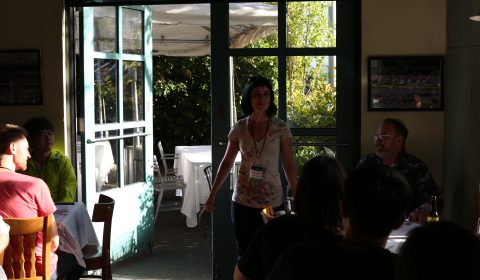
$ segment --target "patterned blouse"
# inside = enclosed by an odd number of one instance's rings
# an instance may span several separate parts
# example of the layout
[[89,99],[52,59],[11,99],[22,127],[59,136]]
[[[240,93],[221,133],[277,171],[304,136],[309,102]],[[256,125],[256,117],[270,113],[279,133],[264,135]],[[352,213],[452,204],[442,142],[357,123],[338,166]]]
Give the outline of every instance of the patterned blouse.
[[[279,169],[280,143],[287,139],[292,137],[291,131],[286,123],[276,117],[270,117],[266,138],[256,142],[256,147],[252,136],[249,131],[248,127],[251,117],[247,117],[238,121],[231,129],[228,135],[229,140],[238,142],[241,155],[241,162],[238,177],[233,194],[232,200],[242,205],[254,208],[263,208],[267,206],[277,207],[283,203],[283,191],[280,178]],[[260,154],[259,160],[265,168],[264,169],[261,183],[255,183],[249,182],[250,168],[252,164],[256,161],[256,149]]]

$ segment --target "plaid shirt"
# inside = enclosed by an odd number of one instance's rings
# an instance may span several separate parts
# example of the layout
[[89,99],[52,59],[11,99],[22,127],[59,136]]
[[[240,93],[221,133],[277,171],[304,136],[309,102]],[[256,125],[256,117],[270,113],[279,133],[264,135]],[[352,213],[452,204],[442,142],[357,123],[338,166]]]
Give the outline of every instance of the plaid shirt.
[[[396,162],[391,167],[400,172],[407,180],[411,186],[412,194],[412,206],[409,211],[409,213],[420,207],[426,203],[430,203],[430,199],[431,195],[435,195],[439,196],[440,192],[426,164],[417,158],[403,151],[398,157]],[[356,167],[364,166],[372,164],[383,164],[383,159],[373,153],[361,158]]]

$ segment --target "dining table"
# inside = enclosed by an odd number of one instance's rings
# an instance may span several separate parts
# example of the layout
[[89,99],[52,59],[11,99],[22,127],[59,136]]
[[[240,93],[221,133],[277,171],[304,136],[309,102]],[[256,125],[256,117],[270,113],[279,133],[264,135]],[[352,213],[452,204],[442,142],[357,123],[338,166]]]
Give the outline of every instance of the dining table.
[[[183,202],[181,210],[181,213],[186,216],[186,223],[188,227],[196,227],[198,223],[197,214],[207,199],[210,192],[209,184],[204,173],[204,169],[212,164],[212,156],[211,145],[197,145],[193,146],[176,146],[175,151],[176,157],[174,161],[174,168],[176,171],[177,175],[182,175],[186,186],[183,196]],[[241,156],[239,151],[236,158],[234,167],[232,171],[232,181],[235,183]]]
[[56,204],[57,209],[54,213],[58,233],[60,240],[58,249],[64,252],[69,253],[74,255],[79,265],[85,268],[86,266],[83,257],[82,248],[86,245],[100,245],[91,219],[85,206],[82,202],[75,202],[73,203],[66,203]]
[[415,228],[419,226],[420,226],[420,224],[407,221],[406,221],[397,229],[393,230],[390,234],[385,247],[387,249],[393,253],[398,253],[398,252],[400,248],[406,240],[410,231]]

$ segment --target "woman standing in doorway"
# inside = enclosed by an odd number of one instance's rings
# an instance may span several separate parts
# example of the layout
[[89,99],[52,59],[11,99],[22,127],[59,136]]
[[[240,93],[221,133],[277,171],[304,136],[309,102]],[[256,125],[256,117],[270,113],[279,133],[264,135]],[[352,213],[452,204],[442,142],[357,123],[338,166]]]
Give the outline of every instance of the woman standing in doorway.
[[228,135],[228,145],[224,156],[221,162],[209,196],[205,204],[205,211],[213,212],[216,193],[223,184],[234,164],[237,153],[241,151],[241,162],[237,181],[233,192],[231,208],[231,217],[235,232],[239,257],[243,255],[257,229],[263,225],[261,210],[266,207],[271,207],[276,211],[283,209],[284,198],[278,165],[280,155],[281,157],[284,171],[289,184],[294,192],[296,188],[297,173],[292,146],[292,134],[286,123],[275,116],[277,108],[274,102],[274,94],[270,80],[261,76],[250,77],[244,89],[241,105],[242,111],[245,117],[234,124]]

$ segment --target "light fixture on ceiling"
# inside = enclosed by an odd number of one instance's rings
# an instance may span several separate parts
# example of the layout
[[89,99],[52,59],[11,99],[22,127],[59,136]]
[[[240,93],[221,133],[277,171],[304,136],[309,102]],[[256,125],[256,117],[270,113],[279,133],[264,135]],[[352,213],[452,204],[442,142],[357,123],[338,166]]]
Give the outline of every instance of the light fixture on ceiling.
[[480,10],[478,11],[473,15],[468,18],[471,20],[476,21],[480,21]]

